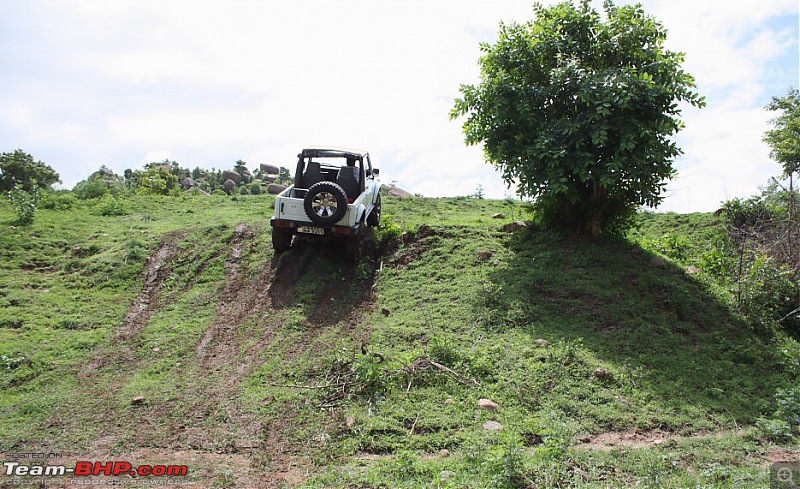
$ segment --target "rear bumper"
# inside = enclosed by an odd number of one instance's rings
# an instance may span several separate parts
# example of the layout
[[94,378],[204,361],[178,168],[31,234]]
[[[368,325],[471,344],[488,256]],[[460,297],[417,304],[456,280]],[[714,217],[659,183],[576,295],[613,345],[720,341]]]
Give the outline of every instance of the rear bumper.
[[[279,219],[271,218],[270,223],[273,228],[291,229],[293,233],[300,234],[311,237],[318,236],[328,236],[332,235],[349,236],[357,234],[360,230],[359,225],[353,227],[336,225],[328,226],[324,226],[306,221],[300,221],[285,219]],[[304,233],[297,230],[301,227],[315,228],[324,230],[324,234]]]

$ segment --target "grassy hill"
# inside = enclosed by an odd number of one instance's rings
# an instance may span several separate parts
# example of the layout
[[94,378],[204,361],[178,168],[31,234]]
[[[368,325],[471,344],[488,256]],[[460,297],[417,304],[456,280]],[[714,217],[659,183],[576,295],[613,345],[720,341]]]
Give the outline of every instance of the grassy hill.
[[384,199],[387,224],[378,232],[376,252],[356,265],[345,263],[341,251],[305,243],[278,257],[272,255],[269,225],[272,196],[137,198],[82,203],[65,210],[39,210],[33,225],[15,227],[10,207],[0,203],[0,460],[23,452],[57,452],[67,466],[77,460],[127,460],[133,463],[188,464],[191,487],[744,487],[766,487],[770,461],[799,458],[796,442],[775,443],[762,422],[775,411],[775,393],[800,378],[800,347],[770,327],[745,320],[732,308],[726,291],[708,273],[688,274],[684,267],[702,265],[719,230],[711,215],[644,215],[629,239],[588,241],[559,237],[531,227],[511,234],[499,228],[525,215],[514,202],[467,199]]

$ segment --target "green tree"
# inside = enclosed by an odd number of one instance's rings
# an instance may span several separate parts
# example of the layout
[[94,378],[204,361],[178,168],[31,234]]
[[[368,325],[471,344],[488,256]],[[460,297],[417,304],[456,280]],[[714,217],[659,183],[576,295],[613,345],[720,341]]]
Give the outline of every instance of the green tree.
[[169,195],[176,187],[178,183],[178,177],[171,172],[169,167],[162,165],[150,165],[149,168],[142,173],[139,182],[137,193],[148,195]]
[[73,192],[79,199],[93,199],[102,197],[109,193],[109,188],[100,180],[91,178],[80,182],[73,188]]
[[764,141],[768,143],[771,148],[771,157],[782,165],[784,177],[788,178],[796,173],[800,173],[800,91],[791,88],[785,97],[774,97],[765,109],[781,113],[771,121],[773,129],[767,131],[764,136]]
[[534,198],[545,222],[595,234],[620,227],[641,205],[658,206],[666,181],[676,174],[671,162],[682,152],[670,138],[682,128],[678,101],[702,108],[705,100],[693,91],[694,79],[681,69],[683,54],[665,50],[666,29],[638,5],[618,7],[608,0],[605,4],[605,18],[590,7],[588,0],[581,1],[579,6],[566,2],[550,7],[534,4],[535,20],[522,24],[501,24],[496,44],[482,44],[481,79],[479,85],[461,85],[462,98],[456,100],[450,118],[468,116],[463,126],[467,144],[484,144],[485,158],[500,170],[506,184],[516,183],[520,196]]
[[99,198],[109,193],[116,195],[123,194],[129,190],[126,184],[126,179],[114,173],[115,172],[103,164],[98,170],[89,175],[87,179],[77,183],[73,190],[76,196],[81,199],[88,199]]
[[246,162],[242,160],[237,160],[235,163],[233,170],[241,176],[244,176],[245,173],[249,172],[246,165]]
[[15,187],[30,192],[36,187],[43,189],[50,187],[53,183],[60,182],[60,176],[53,168],[40,161],[34,161],[33,157],[19,148],[12,153],[2,153],[0,156],[0,191],[7,192],[11,190]]

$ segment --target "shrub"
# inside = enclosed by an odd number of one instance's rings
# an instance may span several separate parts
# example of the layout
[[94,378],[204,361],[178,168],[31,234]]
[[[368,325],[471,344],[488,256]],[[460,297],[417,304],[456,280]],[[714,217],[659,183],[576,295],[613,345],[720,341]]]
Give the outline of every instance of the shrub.
[[402,233],[402,228],[389,216],[383,215],[381,219],[381,224],[376,230],[377,241],[379,248],[383,248],[393,241],[398,239]]
[[109,190],[107,186],[101,181],[83,181],[78,183],[73,190],[74,194],[79,198],[84,200],[100,198],[108,194]]
[[40,202],[39,207],[44,209],[59,210],[67,210],[73,208],[77,203],[77,199],[74,193],[68,190],[59,190],[57,191],[49,192],[45,193]]
[[32,189],[27,191],[16,185],[7,193],[8,198],[13,209],[17,216],[17,224],[29,224],[33,222],[34,216],[37,209],[37,204],[40,197],[39,191],[34,179]]
[[689,257],[690,247],[690,242],[686,236],[678,235],[665,235],[660,238],[643,240],[642,246],[650,250],[657,252],[677,261],[684,261]]
[[798,286],[794,280],[794,271],[786,265],[779,265],[773,258],[763,255],[758,255],[740,279],[739,304],[743,311],[749,315],[766,320],[777,320],[795,308],[795,301],[798,294]]
[[738,228],[760,226],[768,223],[778,217],[779,210],[774,207],[769,205],[759,196],[755,196],[746,200],[740,199],[733,199],[723,203],[721,210],[723,218],[732,226]]
[[103,216],[123,216],[129,214],[127,207],[123,201],[109,195],[100,200],[97,206],[98,213]]
[[756,426],[761,434],[763,436],[773,442],[782,443],[790,441],[793,436],[791,426],[783,420],[763,418],[759,418],[756,423]]

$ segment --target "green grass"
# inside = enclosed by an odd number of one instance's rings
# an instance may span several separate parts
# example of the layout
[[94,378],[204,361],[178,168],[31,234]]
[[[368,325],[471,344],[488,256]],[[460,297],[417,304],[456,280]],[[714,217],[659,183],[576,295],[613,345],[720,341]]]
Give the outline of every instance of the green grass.
[[[217,197],[133,198],[115,202],[82,202],[68,210],[39,210],[31,226],[16,226],[9,205],[0,204],[0,450],[36,450],[44,446],[82,454],[100,447],[119,454],[145,449],[249,456],[252,470],[265,476],[299,465],[309,472],[307,487],[765,487],[767,454],[776,449],[797,450],[796,439],[777,446],[756,425],[775,412],[774,394],[800,378],[800,347],[777,330],[740,316],[708,267],[723,235],[712,215],[642,215],[628,239],[589,240],[559,237],[534,227],[511,234],[500,231],[501,225],[528,217],[519,204],[508,200],[384,198],[384,212],[394,224],[378,232],[382,252],[352,267],[337,250],[303,244],[280,257],[273,256],[268,230],[274,197],[248,196],[235,199]],[[175,256],[164,264],[163,281],[153,290],[152,314],[139,331],[120,337],[126,314],[142,292],[147,259],[168,240]],[[670,434],[668,441],[600,450],[583,447],[588,436],[632,431]],[[206,469],[211,474],[197,483],[248,486],[222,465]],[[213,330],[208,350],[225,358],[201,358],[199,346]],[[500,404],[496,412],[477,408],[482,397]],[[500,422],[502,431],[484,430],[487,421]],[[701,274],[686,274],[687,266],[705,268]],[[651,261],[657,254],[667,259],[665,267]],[[242,310],[230,309],[237,301],[249,305]]]

